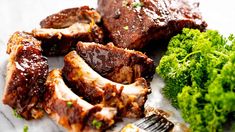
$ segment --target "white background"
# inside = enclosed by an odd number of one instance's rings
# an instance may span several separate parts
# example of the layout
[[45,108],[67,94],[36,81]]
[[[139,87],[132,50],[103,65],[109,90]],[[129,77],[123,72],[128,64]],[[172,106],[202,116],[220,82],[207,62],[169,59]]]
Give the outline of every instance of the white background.
[[[39,23],[42,19],[51,14],[59,11],[65,8],[74,7],[84,5],[89,5],[96,8],[96,0],[0,0],[0,76],[0,96],[2,99],[2,95],[4,86],[6,68],[6,64],[8,56],[5,52],[6,50],[6,45],[7,41],[12,33],[19,30],[20,31],[24,30],[26,31],[30,31],[34,28],[39,27]],[[227,35],[230,33],[235,33],[235,2],[232,0],[201,0],[200,8],[205,20],[207,21],[209,29],[215,29],[221,32],[222,34]],[[41,132],[41,131],[48,132],[57,132],[60,128],[56,125],[49,119],[45,118],[40,121],[32,121],[28,122],[21,119],[16,119],[12,114],[12,109],[4,105],[0,101],[0,132],[17,131],[22,132],[24,124],[27,124],[29,127],[29,131],[36,132],[36,131]],[[152,83],[152,86],[157,87],[161,87],[163,86],[156,82],[160,81],[155,78],[155,82]],[[50,62],[50,65],[54,65],[58,63],[57,61],[62,61],[55,59]]]

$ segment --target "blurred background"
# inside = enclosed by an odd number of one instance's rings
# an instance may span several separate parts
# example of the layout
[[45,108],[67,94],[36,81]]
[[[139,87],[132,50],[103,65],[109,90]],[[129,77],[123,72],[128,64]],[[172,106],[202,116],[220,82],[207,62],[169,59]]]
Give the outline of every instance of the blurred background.
[[[95,8],[96,6],[97,0],[0,0],[0,67],[0,97],[2,97],[3,90],[5,78],[6,66],[6,61],[8,57],[5,52],[6,50],[6,45],[7,41],[12,33],[16,31],[30,31],[35,28],[39,26],[39,22],[44,18],[49,15],[57,12],[65,8],[75,7],[84,5],[88,5]],[[215,29],[219,31],[226,36],[231,33],[235,33],[235,11],[234,4],[235,6],[235,1],[231,0],[200,0],[200,7],[204,18],[208,24],[208,29]],[[49,119],[45,118],[41,121],[32,121],[28,122],[21,119],[14,117],[12,113],[12,109],[8,107],[3,105],[0,100],[0,132],[5,132],[16,131],[22,132],[25,124],[29,125],[29,131],[36,132],[36,131],[51,132],[58,132],[63,130],[57,125]]]
[[[82,5],[89,5],[93,7],[96,7],[97,0],[32,0],[0,0],[0,39],[4,41],[8,40],[9,34],[10,34],[17,30],[30,30],[34,28],[39,26],[40,20],[53,13],[57,12],[62,9],[70,7],[74,7]],[[235,1],[231,0],[197,0],[201,2],[200,3],[201,12],[208,23],[208,28],[212,29],[216,29],[223,33],[227,34],[232,32],[235,33],[235,11],[234,4],[235,6]]]

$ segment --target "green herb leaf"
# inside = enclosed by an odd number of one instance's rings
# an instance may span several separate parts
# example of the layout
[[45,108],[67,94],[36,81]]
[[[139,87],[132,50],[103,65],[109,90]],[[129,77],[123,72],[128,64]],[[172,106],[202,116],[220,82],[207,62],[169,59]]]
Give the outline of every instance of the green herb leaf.
[[92,121],[92,125],[95,126],[96,129],[100,129],[101,125],[102,127],[102,122],[98,121],[95,119]]
[[23,129],[23,132],[28,132],[28,126],[26,124]]
[[124,26],[123,29],[128,30],[130,28],[128,26]]
[[133,2],[132,5],[133,8],[143,7],[141,6],[145,5],[141,2]]
[[159,76],[163,78],[166,84],[162,92],[171,101],[173,105],[179,108],[185,121],[189,123],[191,131],[201,131],[205,132],[224,131],[224,124],[229,123],[230,119],[235,119],[230,116],[234,113],[235,109],[235,39],[233,34],[226,38],[214,30],[208,30],[204,32],[200,32],[199,30],[185,28],[181,33],[171,38],[171,39],[168,45],[168,49],[164,56],[162,57],[156,70]]
[[13,114],[16,118],[21,119],[22,119],[22,116],[17,113],[16,109],[14,109],[13,112]]
[[91,33],[89,32],[91,32],[91,27],[90,27],[87,32]]
[[70,101],[67,102],[67,107],[72,107],[73,103]]

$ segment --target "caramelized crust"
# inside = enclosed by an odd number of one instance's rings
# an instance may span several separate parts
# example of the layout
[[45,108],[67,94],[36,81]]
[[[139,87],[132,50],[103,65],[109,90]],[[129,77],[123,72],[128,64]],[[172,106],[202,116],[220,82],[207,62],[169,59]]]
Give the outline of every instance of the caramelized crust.
[[42,44],[43,54],[47,56],[54,56],[63,55],[67,54],[70,50],[76,49],[76,45],[78,41],[92,42],[93,41],[98,43],[102,43],[103,41],[103,30],[96,25],[95,23],[91,24],[81,23],[76,22],[69,27],[61,29],[52,29],[54,28],[45,29],[47,28],[35,29],[31,32],[33,36],[42,41]]
[[63,10],[60,12],[52,15],[48,17],[41,21],[41,28],[32,30],[32,35],[43,42],[42,43],[43,54],[47,56],[56,56],[63,55],[67,54],[70,50],[76,49],[76,45],[78,41],[91,42],[103,43],[104,34],[103,31],[96,23],[100,22],[101,17],[99,13],[92,9],[87,6],[82,6],[84,7],[76,8],[71,8]]
[[44,91],[45,91],[44,87],[44,83],[46,79],[48,72],[48,68],[47,59],[42,56],[40,45],[40,42],[34,38],[30,35],[20,32],[15,32],[11,37],[8,43],[7,53],[10,53],[10,57],[9,62],[7,66],[7,74],[4,94],[3,99],[3,103],[8,105],[17,111],[16,112],[26,119],[38,118],[42,116],[42,112],[40,104],[43,98]]
[[115,82],[127,84],[133,83],[137,78],[144,77],[147,81],[151,81],[153,76],[155,67],[154,64],[153,60],[149,58],[144,54],[138,51],[130,50],[116,47],[111,43],[104,45],[93,43],[78,42],[77,47],[77,51],[78,53],[86,62],[90,66],[97,72],[104,77],[109,79]]
[[40,22],[41,27],[44,28],[52,28],[56,29],[61,28],[65,28],[70,26],[77,22],[83,23],[87,23],[89,24],[93,19],[96,23],[100,22],[101,18],[100,14],[98,13],[93,9],[87,6],[81,6],[83,7],[78,7],[65,9],[57,13],[51,15],[47,17]]
[[202,19],[202,17],[198,9],[199,3],[191,3],[187,0],[98,0],[98,10],[102,17],[104,27],[107,31],[111,40],[116,46],[124,48],[133,49],[137,49],[139,50],[145,46],[151,40],[169,39],[174,35],[180,32],[184,27],[191,28],[197,28],[201,30],[205,29],[207,25]]

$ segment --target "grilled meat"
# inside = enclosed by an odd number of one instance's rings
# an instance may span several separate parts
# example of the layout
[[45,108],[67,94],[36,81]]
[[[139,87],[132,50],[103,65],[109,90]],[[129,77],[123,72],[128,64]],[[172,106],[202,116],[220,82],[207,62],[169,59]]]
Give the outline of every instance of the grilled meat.
[[104,78],[94,71],[75,51],[71,51],[70,53],[65,56],[64,61],[63,74],[65,78],[69,83],[73,87],[74,87],[73,91],[79,95],[83,96],[84,98],[93,103],[101,103],[107,106],[115,107],[119,109],[119,114],[124,117],[139,117],[143,116],[143,110],[144,104],[147,98],[147,95],[149,91],[146,81],[142,78],[138,78],[134,83],[127,85],[116,83]]
[[7,67],[7,74],[4,94],[3,97],[3,103],[8,105],[17,111],[16,112],[26,119],[39,118],[44,114],[41,110],[40,103],[42,100],[44,92],[44,83],[46,79],[48,72],[48,68],[47,59],[42,56],[41,43],[30,35],[20,32],[15,32],[9,40],[8,44],[7,51],[10,55],[10,58]]
[[61,71],[57,69],[50,71],[46,83],[46,87],[45,102],[44,107],[45,111],[49,114],[49,116],[55,120],[70,131],[76,132],[81,131],[89,131],[87,130],[94,131],[100,131],[104,130],[108,128],[112,125],[114,124],[114,118],[116,114],[116,109],[114,108],[107,107],[103,107],[100,105],[93,106],[73,93],[65,84],[63,80]]
[[33,36],[42,41],[42,44],[43,54],[47,56],[53,56],[64,55],[66,54],[73,49],[75,49],[78,41],[93,42],[102,43],[103,41],[103,31],[100,27],[96,25],[96,22],[99,22],[101,18],[99,14],[94,10],[93,10],[86,6],[84,6],[80,8],[76,8],[66,9],[56,14],[54,14],[48,17],[41,22],[41,27],[43,28],[35,29],[31,32]]
[[191,28],[197,28],[201,30],[205,29],[207,25],[202,19],[202,17],[198,9],[199,3],[190,3],[186,0],[98,0],[98,10],[101,14],[103,22],[104,27],[109,33],[109,38],[113,41],[116,46],[124,48],[135,49],[141,49],[151,40],[168,39],[172,36],[180,32],[184,27]]
[[82,41],[91,42],[93,41],[102,43],[103,39],[103,31],[95,24],[78,23],[74,23],[74,24],[67,28],[61,29],[51,29],[53,28],[47,29],[44,28],[40,29],[34,29],[32,32],[33,36],[42,41],[42,44],[43,54],[47,56],[53,56],[64,55],[66,54],[73,49],[75,49],[78,41]]
[[98,13],[93,9],[87,6],[81,6],[83,7],[78,8],[80,7],[65,9],[57,13],[51,15],[47,17],[43,20],[40,23],[41,27],[44,28],[52,28],[56,29],[61,28],[65,28],[70,26],[77,22],[84,23],[88,23],[88,24],[92,22],[93,20],[97,23],[99,23],[101,19],[101,17],[99,13]]
[[151,81],[152,78],[155,71],[155,68],[153,60],[149,58],[144,54],[140,52],[116,47],[111,43],[110,43],[106,45],[102,45],[95,43],[88,43],[78,42],[77,47],[77,51],[80,56],[96,71],[101,75],[106,78],[107,78],[115,82],[122,83],[133,83],[137,78],[142,77],[143,77],[149,81]]

